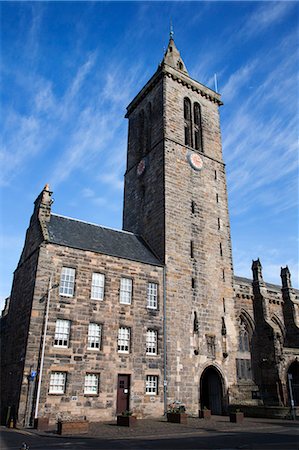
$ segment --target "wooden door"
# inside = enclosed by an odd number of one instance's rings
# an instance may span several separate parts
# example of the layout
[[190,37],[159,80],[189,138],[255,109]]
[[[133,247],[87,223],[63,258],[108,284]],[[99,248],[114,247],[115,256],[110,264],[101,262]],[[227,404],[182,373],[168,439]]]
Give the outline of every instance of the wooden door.
[[130,375],[118,375],[117,394],[117,403],[116,414],[120,414],[124,411],[129,410],[130,387]]

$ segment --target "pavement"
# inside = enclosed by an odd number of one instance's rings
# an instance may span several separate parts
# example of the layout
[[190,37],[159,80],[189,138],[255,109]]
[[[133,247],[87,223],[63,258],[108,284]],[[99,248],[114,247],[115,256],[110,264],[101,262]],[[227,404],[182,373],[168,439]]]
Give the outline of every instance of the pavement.
[[35,450],[85,449],[113,450],[120,449],[156,449],[182,450],[191,449],[221,449],[229,450],[233,449],[280,450],[292,449],[299,450],[299,420],[294,421],[275,419],[245,418],[242,424],[229,423],[229,417],[217,416],[212,416],[211,420],[207,420],[195,418],[188,418],[188,424],[178,424],[168,423],[165,418],[149,419],[138,420],[136,426],[131,428],[117,426],[115,422],[91,423],[88,435],[76,436],[58,436],[55,431],[41,432],[31,429],[13,429],[1,428],[1,450],[20,449],[23,441],[30,445],[30,450]]

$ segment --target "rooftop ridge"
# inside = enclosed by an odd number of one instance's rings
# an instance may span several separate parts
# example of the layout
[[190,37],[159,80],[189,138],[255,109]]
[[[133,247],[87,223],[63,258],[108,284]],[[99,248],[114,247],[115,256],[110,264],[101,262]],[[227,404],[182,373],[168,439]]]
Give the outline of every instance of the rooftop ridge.
[[99,227],[105,229],[111,230],[117,232],[131,235],[136,236],[138,239],[139,237],[139,236],[131,232],[124,230],[117,229],[112,227],[105,226],[91,222],[85,221],[80,219],[74,218],[67,216],[59,214],[53,213],[50,214],[53,216],[60,217],[65,219],[72,220],[78,222],[83,223],[94,226]]

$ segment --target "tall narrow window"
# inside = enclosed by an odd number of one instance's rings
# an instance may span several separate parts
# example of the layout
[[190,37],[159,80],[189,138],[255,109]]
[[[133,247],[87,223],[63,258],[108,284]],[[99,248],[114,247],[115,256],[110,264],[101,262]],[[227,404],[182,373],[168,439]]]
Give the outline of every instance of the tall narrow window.
[[191,239],[190,244],[190,257],[193,258],[194,258],[194,243]]
[[121,353],[129,353],[130,349],[130,328],[124,327],[120,327],[118,333],[118,352]]
[[67,267],[63,267],[62,269],[60,282],[59,293],[62,296],[72,297],[74,293],[75,275],[75,269]]
[[151,283],[148,283],[147,302],[147,307],[150,309],[157,309],[158,305],[158,285],[155,283],[149,282]]
[[132,296],[132,279],[126,278],[121,278],[120,283],[120,303],[129,305],[131,304]]
[[49,393],[52,394],[62,394],[65,392],[66,374],[65,372],[52,372],[50,376]]
[[201,114],[201,108],[199,104],[198,103],[194,103],[194,145],[195,149],[202,151],[203,150],[202,145],[202,133]]
[[69,343],[70,325],[70,321],[68,320],[62,320],[58,319],[56,322],[55,332],[54,345],[54,346],[61,347],[68,347]]
[[239,334],[238,353],[238,357],[236,360],[237,378],[240,380],[248,380],[252,379],[251,364],[251,360],[250,337],[250,329],[247,322],[245,321],[243,317],[240,317]]
[[95,323],[91,323],[89,324],[88,333],[88,349],[97,350],[101,349],[100,348],[101,338],[101,325]]
[[219,196],[217,192],[216,195],[216,202],[219,203]]
[[85,375],[84,390],[84,394],[87,395],[96,395],[98,394],[99,382],[99,375],[95,374],[87,374]]
[[193,147],[192,146],[192,126],[191,107],[191,102],[189,98],[184,98],[184,109],[185,129],[185,145]]
[[191,211],[193,215],[195,212],[195,203],[192,199],[191,204]]
[[97,273],[93,273],[92,276],[91,296],[91,299],[98,300],[103,300],[104,298],[104,282],[105,278],[104,274]]
[[220,250],[220,256],[223,256],[222,244],[221,243],[219,244]]
[[157,355],[157,331],[153,330],[147,330],[146,337],[146,354],[149,355]]

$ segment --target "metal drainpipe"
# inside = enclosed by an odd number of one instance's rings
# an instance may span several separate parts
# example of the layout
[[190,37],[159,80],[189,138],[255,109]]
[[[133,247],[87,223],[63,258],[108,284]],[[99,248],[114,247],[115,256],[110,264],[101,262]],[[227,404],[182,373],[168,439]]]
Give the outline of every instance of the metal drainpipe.
[[164,357],[164,380],[163,384],[164,390],[164,414],[166,414],[167,410],[167,336],[166,315],[166,266],[164,266],[163,269],[163,335]]
[[38,417],[39,404],[41,387],[42,378],[43,370],[44,358],[46,342],[47,332],[48,319],[49,313],[50,299],[52,287],[52,281],[53,275],[51,274],[48,287],[46,310],[45,311],[45,319],[43,332],[42,349],[40,364],[40,366],[38,376],[38,382],[36,398],[35,409],[34,418],[37,419]]

